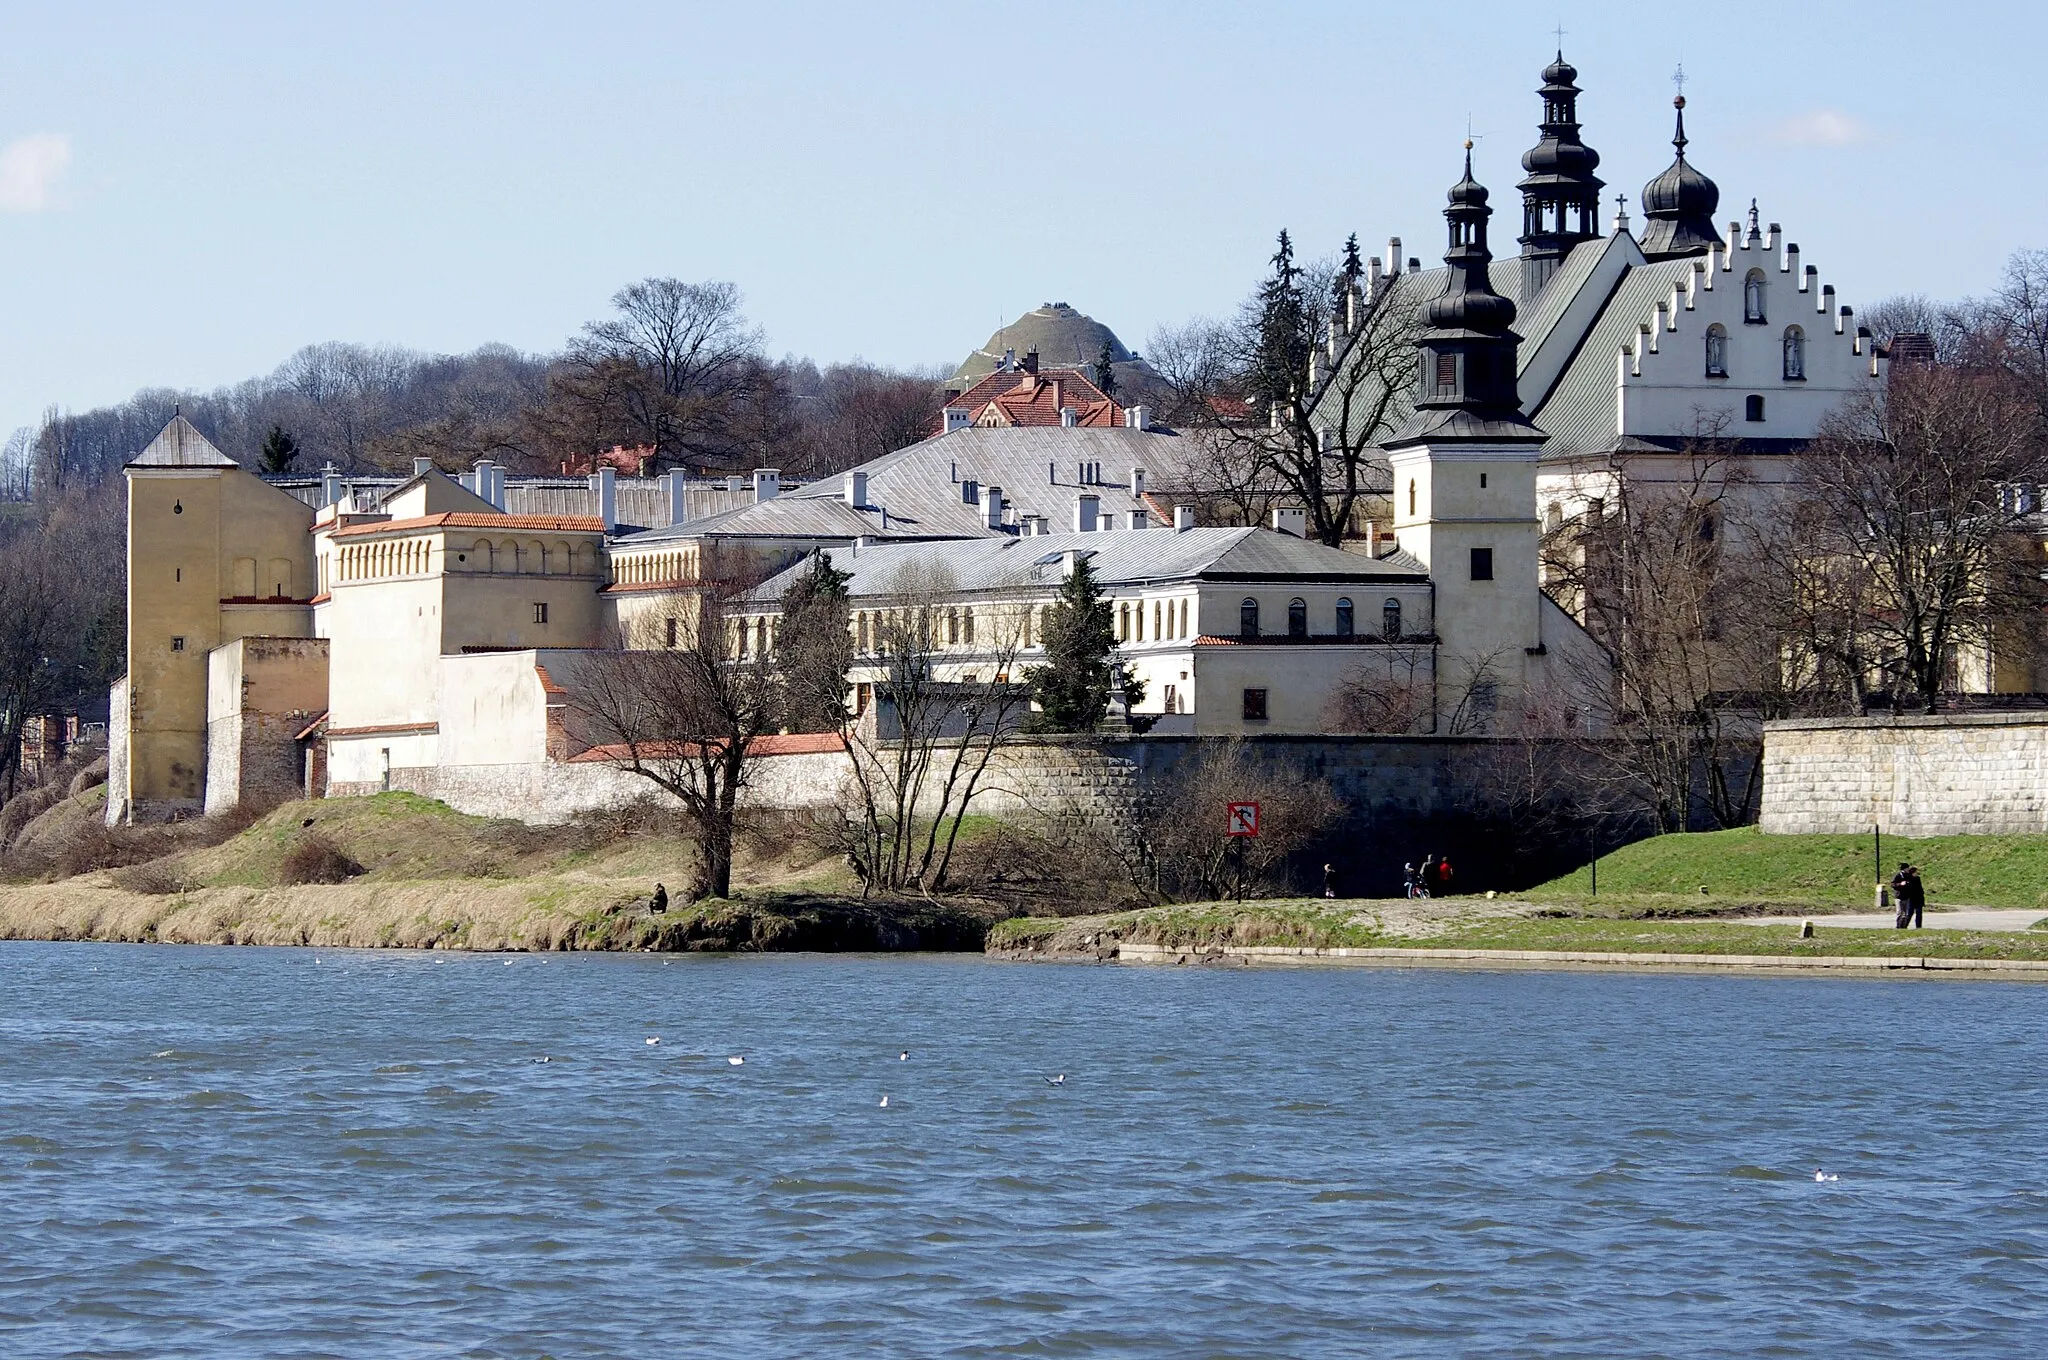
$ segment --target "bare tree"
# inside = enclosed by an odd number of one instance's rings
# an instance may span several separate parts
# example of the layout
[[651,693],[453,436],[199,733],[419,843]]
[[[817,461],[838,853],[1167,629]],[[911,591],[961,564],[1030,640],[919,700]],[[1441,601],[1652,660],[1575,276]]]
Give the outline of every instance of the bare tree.
[[1211,492],[1221,500],[1246,501],[1251,488],[1269,488],[1300,504],[1306,510],[1310,537],[1334,548],[1348,535],[1359,508],[1391,493],[1380,445],[1400,428],[1411,409],[1421,291],[1403,275],[1392,275],[1369,297],[1362,288],[1354,241],[1339,261],[1296,266],[1291,243],[1283,231],[1270,276],[1230,323],[1198,323],[1157,333],[1150,342],[1151,360],[1173,394],[1172,408],[1189,427],[1206,426],[1222,435],[1204,470],[1225,474]]
[[[1342,816],[1343,808],[1328,784],[1294,767],[1261,754],[1240,737],[1196,749],[1148,787],[1140,798],[1136,821],[1144,858],[1153,868],[1158,891],[1182,900],[1215,900],[1231,895],[1238,887],[1241,872],[1245,889],[1259,896],[1283,889],[1291,857],[1317,842]],[[1259,835],[1254,838],[1235,838],[1228,835],[1227,804],[1248,800],[1259,803]]]
[[928,892],[943,889],[962,825],[998,751],[1008,742],[1029,705],[1028,690],[1014,675],[1031,620],[1028,604],[963,605],[954,582],[943,571],[912,566],[900,571],[879,600],[857,618],[858,673],[875,677],[867,684],[868,712],[848,719],[844,731],[853,772],[850,858],[868,887],[894,891],[915,887]]
[[555,388],[560,399],[586,408],[667,462],[726,463],[734,457],[731,425],[740,402],[757,380],[761,335],[744,320],[738,287],[726,282],[687,283],[673,278],[649,278],[621,289],[612,299],[614,315],[588,325],[571,343]]
[[70,712],[103,699],[106,684],[122,669],[124,594],[122,536],[126,529],[116,496],[74,494],[59,500],[52,497],[33,520],[0,521],[0,802],[12,796],[20,766],[26,720],[46,712]]
[[2010,630],[2027,627],[2040,606],[2040,584],[2020,546],[2048,470],[2034,401],[2024,381],[2005,370],[1935,364],[1893,372],[1889,389],[1851,397],[1824,424],[1822,435],[1800,459],[1802,477],[1812,497],[1815,553],[1848,565],[1852,580],[1831,602],[1849,613],[1844,629],[1879,667],[1932,712],[1957,682],[1955,668],[1962,649],[1994,650]]
[[697,612],[676,648],[611,651],[594,656],[584,670],[579,707],[587,738],[595,745],[610,747],[620,767],[675,798],[703,857],[703,892],[711,897],[729,897],[738,797],[749,781],[761,738],[780,729],[784,691],[762,626],[736,609],[750,582],[731,578],[708,585],[696,596]]

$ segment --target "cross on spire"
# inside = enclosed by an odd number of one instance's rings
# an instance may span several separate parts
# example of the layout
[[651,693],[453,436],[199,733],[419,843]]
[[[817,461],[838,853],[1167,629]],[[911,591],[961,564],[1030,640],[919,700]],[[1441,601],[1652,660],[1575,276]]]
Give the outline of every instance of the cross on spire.
[[1559,55],[1561,56],[1561,52],[1562,38],[1568,33],[1560,24],[1554,31],[1557,39]]
[[1680,61],[1672,78],[1678,97],[1683,98],[1683,90],[1686,78],[1683,68],[1682,61]]

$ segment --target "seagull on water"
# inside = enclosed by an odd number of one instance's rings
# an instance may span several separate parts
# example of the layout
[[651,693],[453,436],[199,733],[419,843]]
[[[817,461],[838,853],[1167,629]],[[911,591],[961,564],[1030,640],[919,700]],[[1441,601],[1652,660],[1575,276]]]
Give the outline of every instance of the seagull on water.
[[885,1094],[881,1099],[879,1103],[879,1108],[887,1108],[889,1104],[889,1096]]
[[745,1059],[740,1056],[732,1056],[727,1059],[729,1065],[736,1067],[744,1065]]
[[1066,1074],[1062,1073],[1057,1075],[1046,1078],[1047,1084],[1054,1087],[1063,1086]]
[[656,1046],[660,1044],[661,1040],[659,1036],[650,1036],[645,1040],[646,1046]]
[[1835,1182],[1839,1179],[1837,1175],[1832,1173],[1827,1173],[1823,1170],[1817,1168],[1814,1173],[1814,1178],[1815,1182],[1820,1183]]
[[899,1054],[899,1061],[907,1061],[910,1055],[909,1055],[908,1051],[904,1051]]

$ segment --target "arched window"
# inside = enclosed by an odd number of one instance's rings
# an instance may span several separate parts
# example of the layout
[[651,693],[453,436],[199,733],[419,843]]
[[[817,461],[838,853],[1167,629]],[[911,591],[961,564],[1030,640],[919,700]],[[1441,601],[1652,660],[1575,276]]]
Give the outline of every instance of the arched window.
[[1259,604],[1255,597],[1246,597],[1241,601],[1240,612],[1240,634],[1244,637],[1257,637],[1259,633]]
[[975,640],[974,610],[970,607],[964,607],[962,611],[962,639],[964,643],[972,645]]
[[1401,602],[1398,598],[1390,597],[1383,602],[1382,631],[1383,638],[1390,641],[1398,641],[1402,634]]
[[1347,597],[1340,597],[1336,603],[1335,610],[1335,632],[1337,636],[1347,638],[1354,636],[1354,608],[1352,600]]
[[1129,639],[1130,623],[1130,609],[1128,604],[1119,604],[1116,631],[1117,641],[1125,641]]
[[1795,325],[1786,328],[1783,339],[1783,378],[1787,380],[1804,380],[1804,339],[1803,330]]
[[1288,636],[1292,638],[1304,638],[1308,636],[1307,607],[1304,599],[1298,597],[1290,600],[1288,607]]
[[953,609],[948,609],[946,625],[946,640],[948,644],[957,644],[960,640],[960,632],[958,612]]
[[1765,308],[1765,291],[1766,283],[1763,270],[1753,268],[1746,277],[1744,288],[1744,321],[1750,324],[1761,324],[1766,321]]
[[1725,329],[1717,323],[1708,328],[1705,338],[1705,372],[1707,377],[1727,377],[1727,335]]
[[1763,422],[1765,418],[1765,398],[1760,395],[1750,395],[1746,397],[1745,410],[1745,420],[1749,422]]

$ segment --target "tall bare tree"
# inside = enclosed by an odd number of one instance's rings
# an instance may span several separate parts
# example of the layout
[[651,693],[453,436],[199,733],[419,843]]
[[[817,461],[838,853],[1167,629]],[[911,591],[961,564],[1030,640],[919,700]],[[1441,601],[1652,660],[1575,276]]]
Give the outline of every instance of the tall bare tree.
[[703,893],[715,897],[729,897],[738,802],[760,751],[760,739],[780,729],[784,705],[783,686],[764,634],[736,609],[750,582],[729,578],[706,586],[697,597],[697,613],[674,648],[611,651],[593,656],[581,675],[579,710],[590,743],[611,748],[620,767],[674,798],[703,858]]
[[867,886],[892,891],[916,888],[929,892],[944,889],[961,827],[999,749],[1009,741],[1030,700],[1015,671],[1032,617],[1026,604],[963,606],[954,583],[943,571],[912,566],[901,571],[856,625],[860,671],[872,675],[868,713],[848,719],[844,729],[853,770],[850,856]]
[[118,497],[104,491],[49,498],[32,518],[0,520],[0,802],[12,796],[20,765],[26,720],[47,712],[71,712],[104,701],[105,686],[122,669],[124,587],[122,538],[125,526]]
[[1800,472],[1811,499],[1810,526],[1817,536],[1813,552],[1848,566],[1853,578],[1832,600],[1850,613],[1844,625],[1879,670],[1931,712],[1957,684],[1955,668],[1961,650],[1994,650],[2016,630],[2029,630],[2041,603],[2040,584],[2022,532],[2040,508],[2037,499],[2048,471],[2037,408],[2024,378],[1999,368],[1939,364],[1894,369],[1889,387],[1851,397],[1827,420],[1822,435],[1800,458]]

